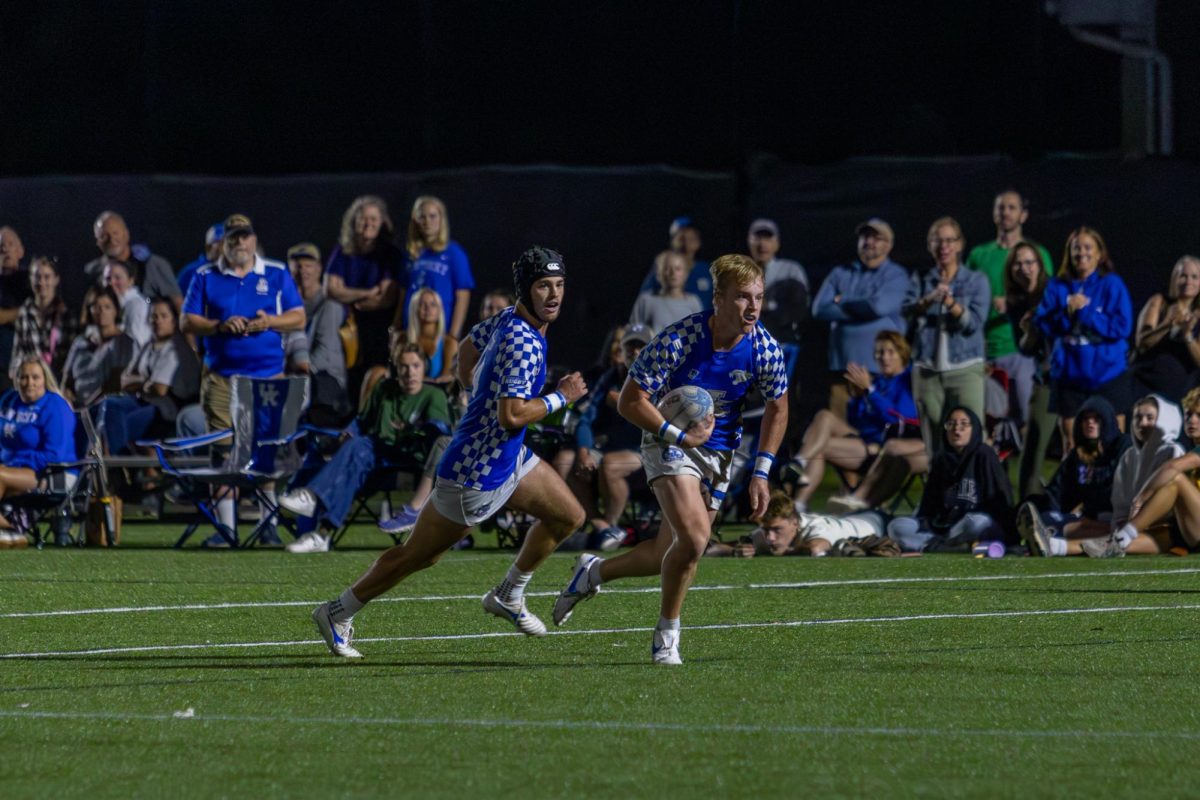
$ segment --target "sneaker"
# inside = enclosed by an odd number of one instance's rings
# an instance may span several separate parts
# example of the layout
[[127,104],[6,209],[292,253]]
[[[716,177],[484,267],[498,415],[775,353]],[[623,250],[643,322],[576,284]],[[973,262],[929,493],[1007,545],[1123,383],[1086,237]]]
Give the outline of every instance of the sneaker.
[[592,564],[600,560],[598,556],[585,553],[577,557],[571,579],[565,588],[558,596],[555,602],[552,614],[553,621],[556,626],[562,626],[570,617],[574,608],[580,601],[590,599],[599,591],[599,587],[592,587],[590,579],[590,571]]
[[1052,555],[1050,544],[1051,534],[1041,518],[1041,514],[1033,503],[1025,502],[1018,507],[1016,523],[1018,531],[1022,539],[1036,556],[1048,557]]
[[319,553],[328,552],[329,548],[329,541],[328,537],[323,536],[315,531],[311,531],[302,535],[295,541],[285,546],[286,551],[292,553]]
[[319,632],[333,655],[348,658],[361,658],[362,654],[351,645],[354,632],[353,627],[350,621],[340,622],[333,621],[329,611],[329,602],[320,605],[313,611],[312,618]]
[[1115,537],[1081,540],[1080,545],[1086,555],[1093,558],[1104,558],[1123,557],[1125,552]]
[[678,650],[680,635],[680,631],[655,629],[653,637],[652,652],[652,660],[653,664],[672,665],[679,665],[683,663]]
[[451,550],[459,551],[473,548],[475,543],[474,540],[473,535],[469,534],[451,546]]
[[622,528],[615,526],[611,526],[600,531],[599,544],[599,549],[606,552],[610,552],[617,549],[623,545],[627,536],[627,532]]
[[391,535],[398,535],[410,531],[414,528],[419,516],[419,511],[413,509],[405,504],[396,515],[379,522],[378,527],[381,531]]
[[312,517],[316,513],[318,504],[317,499],[311,491],[305,488],[301,488],[285,494],[278,498],[280,507],[297,516],[304,517]]
[[864,510],[870,508],[868,503],[852,495],[839,495],[828,498],[825,508],[827,514],[836,515],[842,515]]
[[505,602],[500,600],[493,589],[483,596],[482,601],[484,611],[513,623],[518,631],[529,636],[542,636],[546,634],[547,629],[540,619],[527,610],[524,597],[515,602]]
[[220,533],[214,533],[201,543],[201,547],[207,549],[228,549],[232,546],[237,546],[238,540],[235,534],[231,535],[232,543]]

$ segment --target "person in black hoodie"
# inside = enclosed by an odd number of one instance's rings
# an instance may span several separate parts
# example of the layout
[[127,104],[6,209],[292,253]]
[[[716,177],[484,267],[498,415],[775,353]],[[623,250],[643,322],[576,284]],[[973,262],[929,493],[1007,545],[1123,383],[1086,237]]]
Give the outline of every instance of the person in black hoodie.
[[1130,444],[1129,437],[1119,430],[1114,409],[1106,399],[1094,395],[1082,405],[1074,423],[1074,448],[1061,464],[1043,493],[1029,496],[1018,510],[1016,520],[1018,531],[1026,542],[1035,541],[1034,528],[1040,525],[1047,535],[1076,539],[1083,539],[1107,536],[1111,529],[1113,480],[1120,458]]
[[941,448],[933,459],[922,499],[914,516],[897,518],[888,525],[888,536],[909,552],[957,548],[979,540],[1015,542],[1013,531],[1012,489],[1006,472],[994,450],[983,441],[983,427],[974,412],[962,406],[955,406],[947,413],[943,426]]

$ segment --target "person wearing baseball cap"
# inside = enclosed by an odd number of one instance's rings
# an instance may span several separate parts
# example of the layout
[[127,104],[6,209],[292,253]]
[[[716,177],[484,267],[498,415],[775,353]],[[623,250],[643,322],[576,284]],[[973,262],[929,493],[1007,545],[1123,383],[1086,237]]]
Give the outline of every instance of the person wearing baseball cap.
[[780,231],[775,221],[767,218],[757,218],[750,224],[747,237],[748,252],[764,271],[764,294],[762,318],[763,323],[780,344],[784,351],[788,375],[792,376],[798,358],[805,325],[810,319],[809,307],[810,299],[808,278],[804,269],[797,261],[777,258],[781,245]]
[[869,365],[873,363],[875,335],[884,330],[905,331],[901,309],[908,286],[908,270],[890,259],[894,238],[893,228],[877,216],[856,225],[857,258],[848,264],[835,267],[822,284],[813,302],[812,317],[830,323],[828,361],[831,378],[830,409],[841,419],[845,419],[849,394],[844,374],[849,364]]
[[183,267],[176,279],[182,293],[186,297],[196,273],[200,268],[207,264],[216,262],[221,254],[221,244],[224,234],[223,222],[217,222],[210,226],[205,233],[204,248],[200,255]]
[[[680,216],[673,219],[669,226],[669,250],[683,255],[688,264],[687,279],[683,288],[684,292],[696,295],[700,300],[703,310],[712,310],[712,281],[709,269],[710,265],[707,261],[698,259],[697,255],[702,245],[701,233],[693,218],[688,216]],[[659,292],[663,287],[658,275],[658,263],[657,259],[644,279],[639,289],[639,294]]]

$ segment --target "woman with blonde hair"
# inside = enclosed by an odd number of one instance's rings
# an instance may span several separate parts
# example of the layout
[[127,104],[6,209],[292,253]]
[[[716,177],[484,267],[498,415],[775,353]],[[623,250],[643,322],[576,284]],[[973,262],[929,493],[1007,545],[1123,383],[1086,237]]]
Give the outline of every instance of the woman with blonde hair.
[[471,291],[475,284],[466,254],[458,244],[450,239],[450,227],[445,205],[439,198],[432,196],[421,196],[414,201],[408,227],[404,273],[406,288],[405,301],[397,310],[393,326],[401,329],[408,325],[408,314],[412,296],[419,289],[429,287],[438,294],[446,317],[449,334],[456,339],[461,336],[469,305]]
[[458,350],[458,342],[456,338],[446,333],[446,324],[440,296],[435,290],[427,287],[416,291],[409,301],[408,318],[405,340],[420,347],[428,365],[427,374],[432,382],[440,384],[450,383],[454,378],[453,370]]
[[1165,294],[1157,293],[1150,297],[1140,312],[1135,328],[1135,355],[1130,365],[1137,397],[1154,392],[1175,400],[1196,383],[1200,356],[1200,344],[1197,340],[1197,328],[1200,323],[1200,258],[1186,254],[1176,262],[1172,270]]
[[657,292],[643,292],[638,296],[630,317],[630,324],[642,324],[648,326],[652,332],[656,332],[676,321],[703,309],[701,298],[684,290],[690,268],[686,257],[682,253],[666,250],[658,254],[655,260],[656,275],[661,289]]
[[[53,374],[42,359],[35,357],[24,357],[17,366],[16,387],[0,395],[0,503],[6,497],[25,493],[37,488],[40,472],[49,464],[75,461],[75,417],[70,405],[60,394]],[[23,547],[27,541],[7,517],[0,513],[0,548]]]

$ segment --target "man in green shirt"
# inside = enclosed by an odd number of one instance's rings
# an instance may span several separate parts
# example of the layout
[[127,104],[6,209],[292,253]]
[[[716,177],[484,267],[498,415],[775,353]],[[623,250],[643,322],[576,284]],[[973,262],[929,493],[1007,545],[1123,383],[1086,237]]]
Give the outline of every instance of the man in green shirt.
[[397,377],[382,380],[374,388],[361,415],[344,434],[338,451],[307,483],[280,498],[280,506],[302,518],[300,528],[307,531],[286,548],[291,552],[326,552],[330,538],[317,530],[318,526],[335,530],[341,526],[357,493],[376,466],[422,467],[434,438],[429,433],[431,428],[445,432],[449,431],[450,415],[446,394],[440,387],[424,384],[425,361],[418,344],[402,344],[395,348],[392,355]]

